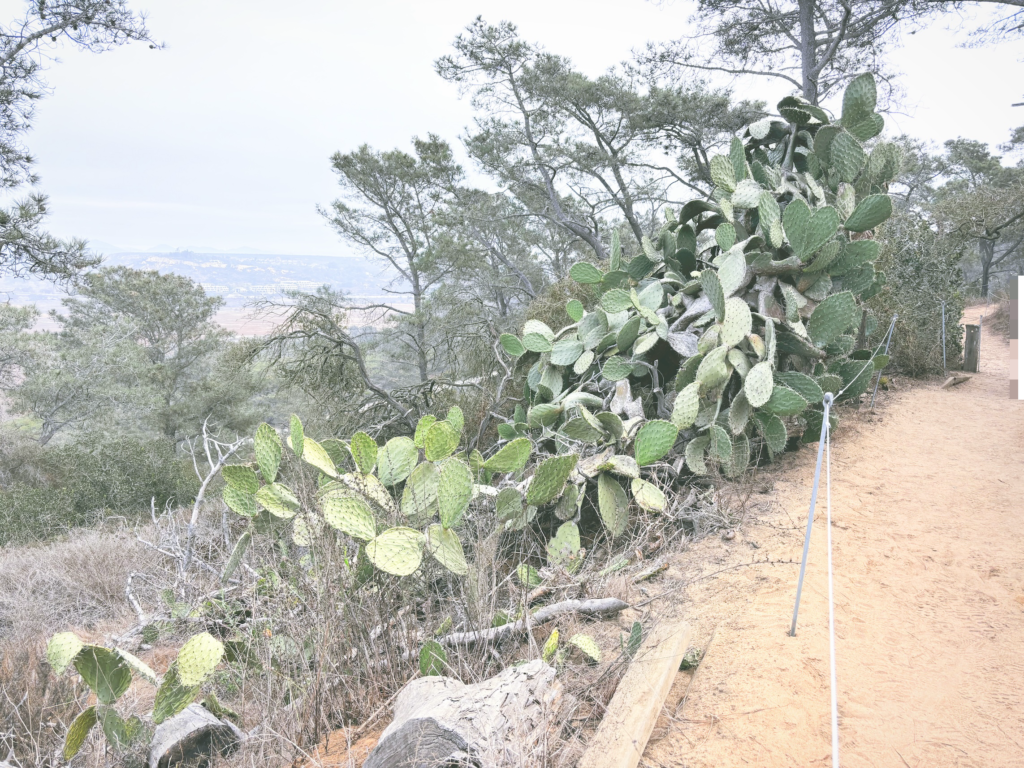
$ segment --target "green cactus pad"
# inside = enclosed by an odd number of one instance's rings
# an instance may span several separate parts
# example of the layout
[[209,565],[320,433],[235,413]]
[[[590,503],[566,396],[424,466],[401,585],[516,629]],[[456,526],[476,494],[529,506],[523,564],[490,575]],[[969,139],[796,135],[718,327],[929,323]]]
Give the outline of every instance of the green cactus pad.
[[532,428],[538,428],[544,426],[550,426],[557,422],[563,410],[562,404],[545,403],[541,403],[530,408],[527,417],[528,425]]
[[372,511],[364,499],[353,493],[342,491],[336,491],[325,496],[321,501],[321,507],[325,521],[332,527],[354,538],[367,541],[373,538],[376,534],[376,528]]
[[259,508],[255,494],[247,493],[238,490],[230,486],[225,486],[222,493],[222,497],[224,501],[231,510],[243,516],[252,517],[258,514]]
[[178,678],[176,665],[172,664],[170,670],[165,674],[162,682],[156,694],[152,714],[153,722],[158,725],[182,711],[193,701],[200,691],[200,686],[187,687],[181,684]]
[[741,391],[734,397],[729,410],[728,422],[730,432],[734,435],[738,435],[743,432],[748,422],[752,412],[752,408],[746,396],[745,392]]
[[768,361],[763,361],[752,367],[745,378],[743,390],[751,406],[755,408],[761,408],[770,398],[774,388],[772,373],[772,367]]
[[507,333],[502,333],[499,338],[499,343],[504,351],[510,356],[514,358],[518,358],[527,353],[527,350],[522,341],[517,337]]
[[175,663],[179,680],[184,687],[192,687],[200,685],[204,682],[219,664],[224,654],[224,645],[206,631],[191,637],[179,651]]
[[678,435],[678,427],[669,421],[659,420],[647,421],[640,429],[635,440],[634,453],[638,465],[643,466],[657,462],[665,456],[672,448]]
[[792,371],[778,372],[775,376],[777,382],[795,391],[809,403],[821,403],[823,397],[823,393],[818,383],[812,378],[803,373]]
[[532,442],[527,438],[517,438],[506,445],[482,464],[483,468],[487,470],[501,473],[514,472],[523,468],[528,460],[532,450]]
[[664,512],[666,507],[667,501],[664,493],[654,484],[639,478],[634,478],[631,483],[631,491],[637,503],[642,509],[652,512]]
[[249,494],[255,494],[259,488],[259,482],[255,472],[252,468],[246,465],[226,465],[221,470],[221,474],[228,486],[242,492]]
[[740,349],[735,347],[729,350],[727,357],[727,363],[733,367],[737,372],[742,380],[747,374],[752,366],[750,359],[747,354]]
[[429,526],[427,531],[426,546],[429,553],[442,565],[457,576],[465,576],[468,572],[468,565],[466,561],[461,541],[455,532],[436,524]]
[[612,356],[606,360],[602,368],[602,374],[603,378],[609,381],[619,381],[628,378],[632,373],[633,368],[632,364],[620,356]]
[[451,424],[446,421],[437,421],[427,430],[424,440],[424,450],[425,458],[429,461],[439,461],[451,455],[457,447],[460,439],[460,435]]
[[598,478],[598,507],[601,518],[613,539],[622,534],[626,529],[628,522],[628,500],[624,490],[618,481],[608,473],[602,473]]
[[629,292],[620,288],[614,288],[605,292],[601,298],[601,306],[604,311],[608,313],[617,313],[632,307],[632,300]]
[[467,464],[458,458],[449,458],[440,465],[438,487],[438,501],[440,521],[447,528],[455,527],[460,521],[469,505],[473,492],[473,473]]
[[846,229],[852,232],[863,232],[873,229],[886,220],[892,215],[892,205],[891,198],[886,194],[877,194],[869,196],[862,200],[853,213],[846,221],[844,225]]
[[600,309],[587,314],[580,322],[579,329],[579,337],[584,343],[585,349],[590,350],[595,349],[608,332],[608,322],[606,313]]
[[516,576],[522,587],[529,589],[539,586],[542,582],[542,578],[535,568],[523,562],[516,569]]
[[362,496],[388,514],[397,513],[397,507],[394,500],[383,484],[373,475],[364,475],[353,473],[343,475],[341,479],[344,485]]
[[282,454],[282,444],[278,433],[266,423],[261,423],[257,428],[254,439],[254,449],[258,467],[265,482],[270,483],[275,481]]
[[73,658],[74,666],[85,682],[96,695],[100,703],[107,705],[113,704],[128,688],[132,679],[130,668],[117,653],[109,649],[93,645],[85,645]]
[[745,434],[739,434],[732,443],[732,449],[731,456],[725,467],[726,475],[731,478],[735,478],[741,476],[746,470],[749,463],[750,449],[749,440]]
[[833,393],[842,401],[853,400],[866,391],[874,374],[874,366],[872,361],[849,360],[839,365],[837,371],[844,381],[844,391],[841,396],[839,392]]
[[569,520],[575,517],[582,499],[578,486],[572,485],[568,485],[565,489],[561,497],[555,506],[555,513],[559,520]]
[[573,321],[578,323],[583,317],[585,313],[584,305],[578,299],[571,299],[566,306],[566,312]]
[[842,243],[837,240],[828,243],[820,249],[813,262],[804,269],[804,274],[821,272],[830,266],[837,258],[842,248]]
[[240,536],[222,572],[221,577],[222,582],[226,582],[238,568],[252,538],[252,531],[247,529]]
[[426,642],[420,650],[419,657],[419,666],[420,672],[423,677],[444,675],[447,670],[447,654],[443,646],[437,642],[432,640]]
[[415,467],[407,479],[403,491],[401,503],[401,513],[409,519],[411,524],[417,527],[431,519],[437,511],[437,506],[440,475],[436,465],[430,462],[423,462]]
[[563,366],[573,365],[584,351],[584,347],[583,342],[575,339],[564,339],[552,344],[550,361],[552,365]]
[[462,409],[456,405],[449,408],[445,420],[460,434],[463,432],[465,419]]
[[877,240],[859,240],[846,244],[839,257],[828,269],[829,274],[833,276],[839,276],[877,260],[880,247]]
[[686,464],[692,473],[699,475],[703,475],[707,474],[707,468],[705,463],[704,456],[706,450],[710,444],[710,438],[707,434],[693,439],[688,442],[685,451],[685,458]]
[[524,324],[522,341],[527,350],[534,352],[549,352],[555,337],[554,332],[544,323],[538,320],[529,320]]
[[577,262],[570,267],[569,276],[578,283],[585,284],[593,284],[600,283],[604,277],[604,273],[592,264],[587,262]]
[[291,417],[289,438],[292,449],[295,455],[300,458],[302,457],[304,448],[304,431],[302,423],[298,416],[293,414]]
[[88,734],[97,721],[96,706],[90,706],[81,712],[71,724],[66,735],[63,751],[64,761],[69,762],[79,752]]
[[706,296],[710,302],[714,312],[716,320],[720,322],[724,319],[725,311],[725,295],[721,283],[715,270],[707,269],[700,274],[700,281]]
[[701,385],[701,391],[705,392],[723,384],[728,376],[729,370],[726,363],[729,347],[723,345],[715,348],[705,355],[696,372],[696,379]]
[[568,438],[574,440],[595,444],[601,440],[604,435],[604,431],[599,428],[595,429],[586,419],[579,417],[570,420],[563,424],[559,432]]
[[330,477],[337,477],[338,475],[335,465],[329,454],[325,448],[315,441],[309,438],[304,438],[304,446],[302,455],[302,459],[307,463],[319,470],[324,474]]
[[498,522],[506,522],[515,518],[521,515],[523,508],[523,498],[520,492],[514,488],[507,487],[500,490],[495,501],[496,511],[496,515]]
[[596,418],[605,430],[615,439],[621,439],[624,433],[624,427],[620,417],[616,414],[603,411],[596,414]]
[[738,345],[752,330],[752,317],[750,309],[746,302],[740,298],[733,297],[726,300],[725,318],[722,324],[721,337],[721,344],[731,347]]
[[720,463],[724,464],[729,461],[732,454],[732,441],[727,431],[717,424],[713,424],[709,429],[708,435],[710,439],[709,448],[709,453],[713,457]]
[[787,431],[785,426],[781,419],[776,415],[765,413],[756,413],[755,417],[758,428],[769,449],[774,455],[784,451],[788,437]]
[[616,338],[616,344],[619,350],[624,352],[628,351],[636,340],[643,322],[642,318],[638,315],[633,315],[622,327],[619,331]]
[[807,324],[807,333],[816,346],[822,347],[832,342],[856,322],[858,313],[856,300],[851,292],[846,291],[828,297],[815,308]]
[[744,253],[739,248],[735,248],[719,259],[718,274],[724,297],[728,297],[735,294],[746,285],[750,274]]
[[594,352],[590,350],[585,350],[576,361],[573,367],[574,373],[578,376],[583,376],[593,363],[595,358]]
[[416,571],[422,561],[422,553],[424,538],[421,532],[405,527],[393,527],[385,531],[366,544],[365,551],[368,558],[379,569],[395,576],[407,576]]
[[841,124],[848,128],[861,122],[874,112],[877,102],[877,92],[874,77],[869,72],[858,76],[851,81],[844,92],[842,108]]
[[416,466],[419,456],[419,452],[413,440],[407,437],[396,437],[388,441],[378,455],[378,478],[386,486],[393,486],[405,480]]
[[738,183],[732,195],[731,200],[733,207],[747,209],[758,208],[760,202],[762,190],[760,185],[754,180],[746,179]]
[[350,443],[350,450],[358,470],[363,474],[368,474],[372,472],[377,461],[378,447],[376,443],[367,433],[360,431],[353,434]]
[[526,497],[527,504],[535,506],[542,506],[549,503],[560,496],[569,475],[575,466],[578,459],[577,454],[566,454],[549,458],[539,465],[530,483]]
[[796,199],[787,206],[783,215],[783,228],[797,256],[804,262],[835,236],[839,226],[839,216],[833,207],[824,207],[813,212],[802,199]]
[[775,386],[769,399],[762,407],[767,412],[782,417],[795,415],[807,408],[809,402],[793,390],[784,386]]
[[576,634],[569,639],[569,644],[577,648],[587,656],[593,662],[600,662],[602,657],[600,649],[595,641],[591,636],[583,634]]
[[671,419],[672,423],[679,429],[689,428],[694,422],[698,414],[700,403],[699,395],[700,381],[694,381],[678,392],[673,408]]
[[262,507],[275,516],[284,519],[289,519],[294,517],[300,505],[298,500],[287,486],[277,483],[272,483],[261,488],[255,495],[256,500]]
[[437,417],[433,415],[429,414],[419,418],[414,435],[414,443],[417,448],[423,448],[425,439],[426,433],[433,424],[437,422]]
[[841,376],[834,374],[825,374],[820,376],[816,377],[816,382],[823,392],[830,392],[835,395],[843,388],[843,380]]
[[735,190],[736,180],[733,165],[729,157],[722,155],[717,155],[712,157],[709,164],[712,181],[716,186],[730,193]]
[[736,231],[734,225],[728,222],[724,222],[717,227],[715,233],[715,240],[720,249],[724,252],[729,250],[736,243]]
[[72,632],[56,633],[48,642],[46,653],[46,659],[55,674],[60,677],[84,646],[80,639]]
[[853,182],[867,161],[867,156],[859,142],[850,133],[842,132],[835,137],[830,146],[830,155],[829,159],[831,167],[842,182]]

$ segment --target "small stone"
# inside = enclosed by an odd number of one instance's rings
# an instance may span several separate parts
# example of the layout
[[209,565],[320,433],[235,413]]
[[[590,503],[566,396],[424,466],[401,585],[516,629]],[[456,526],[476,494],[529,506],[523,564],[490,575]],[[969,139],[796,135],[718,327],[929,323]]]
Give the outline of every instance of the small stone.
[[736,531],[733,529],[728,529],[723,535],[723,539],[727,541],[735,540],[736,535]]

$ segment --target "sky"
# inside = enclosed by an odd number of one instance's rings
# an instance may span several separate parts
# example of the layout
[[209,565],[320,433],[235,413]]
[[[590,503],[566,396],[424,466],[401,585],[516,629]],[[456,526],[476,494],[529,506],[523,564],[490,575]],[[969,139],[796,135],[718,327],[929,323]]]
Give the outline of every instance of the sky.
[[[587,74],[597,75],[649,41],[666,41],[686,31],[694,3],[681,0],[518,0],[514,2],[448,0],[444,2],[308,0],[301,4],[264,0],[136,0],[135,7],[147,11],[151,32],[167,46],[159,51],[138,43],[98,55],[63,49],[46,75],[53,91],[38,105],[35,124],[26,141],[38,161],[39,189],[51,197],[50,230],[56,235],[88,238],[98,250],[252,250],[281,254],[354,255],[316,211],[336,198],[337,185],[329,157],[367,143],[379,149],[408,148],[411,137],[434,132],[455,143],[473,121],[469,103],[433,72],[433,60],[447,52],[455,36],[478,15],[517,23],[522,37],[568,57]],[[960,135],[998,144],[1024,119],[1022,81],[1024,46],[1019,42],[986,49],[956,48],[958,18],[906,38],[890,59],[908,96],[897,113],[887,116],[889,132],[905,132],[937,143]],[[786,93],[777,85],[749,79],[734,82],[737,95],[775,101]],[[0,0],[0,14],[7,20],[21,13],[23,2]]]

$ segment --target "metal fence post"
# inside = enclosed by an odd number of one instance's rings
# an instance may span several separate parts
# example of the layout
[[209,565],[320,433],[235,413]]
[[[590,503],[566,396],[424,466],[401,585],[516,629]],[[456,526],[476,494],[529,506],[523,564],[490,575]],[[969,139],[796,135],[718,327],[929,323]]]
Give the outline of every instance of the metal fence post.
[[[886,338],[884,354],[888,355],[889,347],[893,333],[894,333],[895,324],[898,318],[898,314],[894,314]],[[879,369],[877,376],[869,408],[873,408],[882,373]]]
[[945,302],[944,299],[941,303],[942,309],[942,330],[941,334],[942,340],[943,366],[943,375],[946,376],[947,370],[946,345],[945,314]]

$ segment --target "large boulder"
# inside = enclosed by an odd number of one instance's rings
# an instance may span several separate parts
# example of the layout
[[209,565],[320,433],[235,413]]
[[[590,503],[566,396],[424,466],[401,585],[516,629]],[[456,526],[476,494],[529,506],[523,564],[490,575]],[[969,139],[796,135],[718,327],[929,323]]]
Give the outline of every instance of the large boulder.
[[394,720],[383,733],[377,745],[364,764],[364,768],[433,768],[456,765],[496,768],[534,763],[529,758],[542,744],[542,738],[551,726],[561,698],[561,685],[555,678],[555,669],[539,660],[507,669],[493,678],[471,685],[446,677],[424,677],[411,681],[396,697]]

